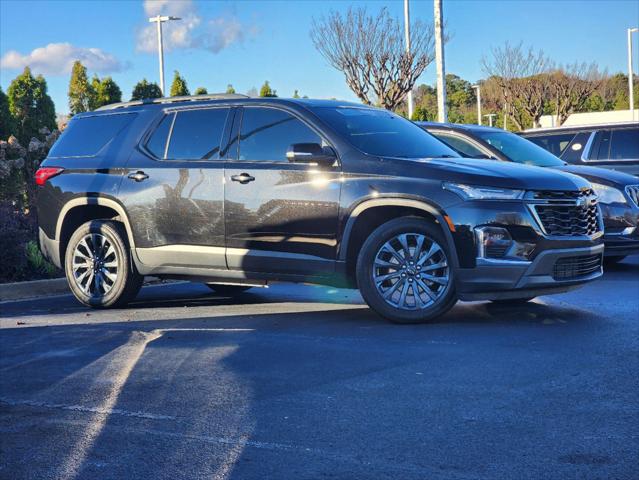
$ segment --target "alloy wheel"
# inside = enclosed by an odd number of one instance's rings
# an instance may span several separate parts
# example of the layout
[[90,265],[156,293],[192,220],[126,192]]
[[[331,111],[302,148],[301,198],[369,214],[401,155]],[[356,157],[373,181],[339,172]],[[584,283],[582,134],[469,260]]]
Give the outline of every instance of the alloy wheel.
[[113,287],[117,279],[119,264],[115,249],[110,240],[100,233],[91,233],[84,236],[75,246],[72,263],[73,278],[77,286],[87,295],[91,297],[100,297],[106,295]]
[[448,262],[445,252],[437,242],[423,234],[417,233],[404,233],[394,237],[383,244],[375,256],[372,274],[375,286],[379,294],[387,303],[396,308],[404,310],[421,310],[432,307],[444,294],[449,284],[449,269]]

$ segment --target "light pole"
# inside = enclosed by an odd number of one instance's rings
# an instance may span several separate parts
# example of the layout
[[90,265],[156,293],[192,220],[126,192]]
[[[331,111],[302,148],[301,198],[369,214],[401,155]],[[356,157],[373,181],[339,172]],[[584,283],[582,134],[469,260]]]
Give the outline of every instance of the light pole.
[[492,113],[491,114],[487,114],[483,116],[488,117],[489,121],[489,126],[492,127],[493,127],[493,118],[497,116],[496,114]]
[[[410,44],[410,25],[409,4],[409,0],[404,0],[404,13],[405,31],[406,53],[410,56],[411,45]],[[408,116],[409,120],[412,119],[413,113],[413,102],[412,87],[408,94],[407,100],[408,102]]]
[[632,33],[639,31],[639,28],[628,28],[627,31],[628,58],[628,73],[629,95],[629,107],[631,115],[631,119],[634,120],[634,90],[633,79],[632,50]]
[[443,21],[442,0],[434,0],[434,12],[435,34],[435,44],[437,75],[437,93],[438,115],[438,122],[444,123],[447,122],[446,99],[445,69],[444,54],[443,31]]
[[160,73],[160,88],[164,97],[165,95],[164,72],[163,50],[162,31],[162,23],[165,22],[175,20],[181,20],[181,18],[172,16],[164,16],[156,15],[158,16],[149,18],[150,23],[157,22],[158,42],[159,65]]
[[478,125],[482,125],[481,103],[481,88],[479,84],[475,84],[477,85],[472,85],[472,88],[476,90],[477,104]]

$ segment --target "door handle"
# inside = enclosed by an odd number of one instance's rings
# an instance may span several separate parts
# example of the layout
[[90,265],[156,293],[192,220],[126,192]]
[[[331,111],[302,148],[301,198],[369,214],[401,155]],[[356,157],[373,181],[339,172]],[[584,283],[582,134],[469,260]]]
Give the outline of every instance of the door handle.
[[137,181],[135,182],[140,182],[150,177],[142,171],[138,171],[130,174],[129,173],[128,178]]
[[246,173],[243,173],[239,175],[235,175],[231,176],[231,180],[237,182],[241,184],[246,184],[255,180],[255,177],[252,176]]

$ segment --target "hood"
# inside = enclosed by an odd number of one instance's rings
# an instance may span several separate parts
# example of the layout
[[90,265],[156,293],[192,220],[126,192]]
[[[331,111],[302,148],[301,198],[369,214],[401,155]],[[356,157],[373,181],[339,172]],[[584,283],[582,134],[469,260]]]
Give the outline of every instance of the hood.
[[567,165],[559,167],[555,167],[555,169],[581,176],[593,182],[615,187],[622,189],[629,185],[635,185],[639,184],[639,180],[635,176],[621,172],[604,168],[590,166],[574,165]]
[[572,191],[590,187],[589,182],[582,178],[567,172],[561,172],[554,169],[517,164],[513,162],[487,161],[483,159],[457,158],[412,159],[386,157],[381,160],[393,166],[391,173],[398,176],[407,176],[407,171],[413,176],[420,176],[424,178],[477,185],[516,189],[533,190],[557,190]]

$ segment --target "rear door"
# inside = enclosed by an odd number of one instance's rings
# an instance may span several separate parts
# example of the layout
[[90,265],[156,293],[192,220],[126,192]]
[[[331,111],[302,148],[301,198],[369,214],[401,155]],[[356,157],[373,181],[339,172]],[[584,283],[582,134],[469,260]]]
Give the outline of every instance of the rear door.
[[224,169],[223,156],[220,152],[228,137],[227,123],[234,111],[228,107],[211,107],[168,110],[161,117],[140,148],[130,159],[120,192],[130,218],[139,258],[145,264],[160,267],[184,267],[226,269],[224,250],[225,239],[223,205],[224,201]]
[[321,167],[316,165],[288,162],[286,154],[291,144],[300,143],[327,143],[315,128],[291,112],[277,108],[258,106],[244,106],[237,115],[233,146],[230,150],[225,175],[225,214],[227,261],[229,269],[269,273],[286,273],[313,276],[333,272],[336,257],[338,214],[341,183],[339,166]]

